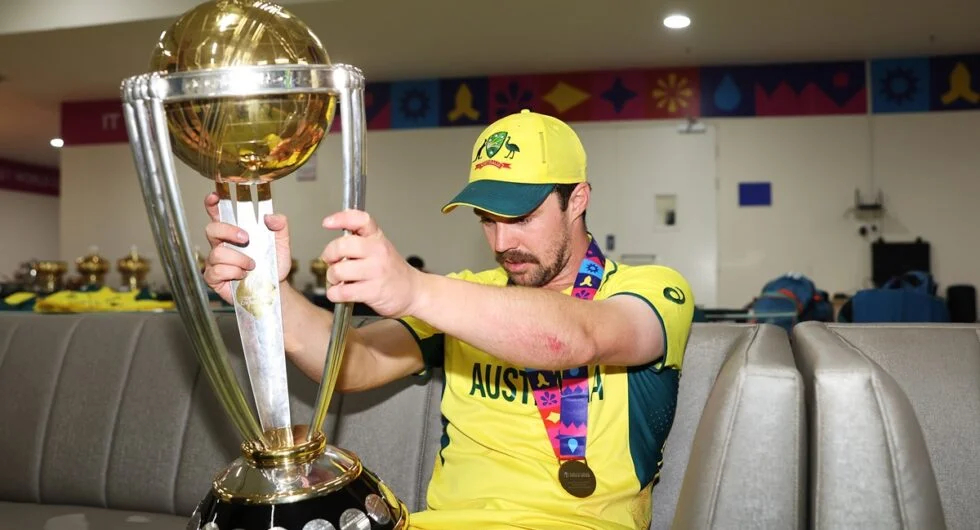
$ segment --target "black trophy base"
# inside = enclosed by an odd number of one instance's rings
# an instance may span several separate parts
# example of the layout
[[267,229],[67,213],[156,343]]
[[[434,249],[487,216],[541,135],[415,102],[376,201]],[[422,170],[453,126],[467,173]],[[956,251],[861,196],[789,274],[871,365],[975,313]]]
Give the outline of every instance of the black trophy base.
[[401,530],[407,529],[407,512],[401,503],[392,504],[389,492],[382,491],[385,486],[363,474],[340,490],[293,502],[274,504],[252,504],[234,500],[222,501],[212,489],[201,502],[188,523],[187,530]]
[[379,478],[363,466],[356,455],[325,443],[322,435],[314,435],[311,440],[288,448],[284,453],[275,451],[260,453],[249,451],[249,444],[245,444],[246,456],[236,460],[216,478],[209,492],[192,514],[186,530],[406,530],[408,521],[408,509]]

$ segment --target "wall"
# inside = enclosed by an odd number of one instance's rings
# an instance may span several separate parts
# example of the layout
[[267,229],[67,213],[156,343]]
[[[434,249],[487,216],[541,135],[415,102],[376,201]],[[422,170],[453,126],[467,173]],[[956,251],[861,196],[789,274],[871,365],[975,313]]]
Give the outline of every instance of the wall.
[[0,226],[4,227],[0,232],[0,278],[7,280],[12,278],[22,262],[32,259],[59,259],[59,198],[55,196],[5,190],[0,190]]
[[[769,279],[784,271],[804,272],[829,291],[849,292],[870,286],[870,241],[882,235],[889,241],[906,241],[921,237],[932,244],[932,268],[942,287],[955,283],[980,284],[980,250],[975,226],[980,222],[980,212],[976,208],[980,194],[980,150],[975,147],[975,132],[980,125],[980,113],[955,112],[901,115],[877,115],[870,119],[862,116],[825,118],[726,120],[719,124],[719,224],[720,299],[722,304],[743,304]],[[864,197],[871,198],[873,186],[883,190],[885,211],[878,234],[860,237],[858,227],[876,220],[858,218],[853,210],[854,190],[859,187]],[[773,186],[772,208],[738,208],[737,203],[737,182],[771,179]]]
[[[851,292],[867,285],[870,274],[870,238],[862,238],[857,231],[861,223],[852,212],[855,188],[872,194],[871,173],[884,192],[887,214],[881,226],[887,239],[904,240],[921,236],[932,243],[934,271],[942,285],[959,282],[980,283],[976,227],[980,213],[973,209],[980,194],[980,154],[972,132],[980,128],[980,112],[912,114],[863,116],[729,119],[707,120],[717,128],[719,306],[743,306],[770,278],[787,271],[805,272],[829,291]],[[369,131],[367,206],[403,254],[421,254],[435,272],[493,266],[475,218],[462,209],[444,217],[438,210],[465,180],[466,162],[479,127]],[[112,259],[122,256],[133,243],[148,252],[152,244],[128,145],[66,147],[62,156],[61,258],[74,259],[95,243]],[[298,182],[291,176],[273,187],[277,208],[290,214],[295,226],[318,227],[323,215],[339,208],[339,137],[331,136],[320,150],[316,181]],[[201,203],[210,183],[183,167],[181,176],[190,226],[202,249],[207,249],[203,234],[205,220]],[[305,230],[294,228],[294,251],[302,266],[298,278],[301,284],[311,280],[308,264],[332,235],[318,228]],[[738,207],[737,188],[740,181],[771,181],[774,201],[771,207]],[[161,274],[159,260],[154,260],[154,273]]]
[[[367,134],[367,208],[403,253],[423,255],[433,272],[446,272],[467,267],[476,268],[494,265],[475,217],[461,210],[447,218],[439,210],[466,178],[465,169],[476,130],[435,129],[409,132],[380,131]],[[84,254],[90,245],[98,245],[103,255],[113,260],[126,254],[132,244],[153,260],[150,281],[163,282],[163,272],[153,242],[129,146],[125,144],[64,148],[62,163],[63,173],[61,215],[61,255],[69,258]],[[337,234],[319,227],[323,217],[341,208],[340,135],[329,135],[316,155],[316,180],[297,181],[295,173],[273,184],[273,208],[290,216],[293,255],[301,264],[296,276],[298,286],[313,281],[308,265]],[[204,254],[209,248],[203,232],[207,222],[202,200],[214,185],[178,162],[178,175],[191,236]],[[109,281],[119,281],[115,272]]]
[[[444,216],[440,209],[466,182],[471,147],[481,128],[447,128],[410,131],[374,131],[367,134],[367,208],[404,255],[418,254],[424,258],[430,271],[445,273],[466,268],[479,269],[495,266],[476,217],[465,207]],[[153,261],[150,279],[160,285],[164,282],[128,145],[68,147],[63,153],[62,251],[65,256],[81,256],[94,244],[107,259],[121,257],[133,245]],[[672,184],[653,170],[682,147],[698,140],[700,147],[679,158],[714,154],[714,135],[689,139],[675,135],[672,125],[661,122],[577,125],[587,146],[607,148],[613,135],[622,134],[613,144],[647,145],[648,149],[630,148],[622,155],[597,151],[591,161],[598,195],[607,203],[596,205],[589,221],[602,239],[607,232],[615,232],[619,242],[614,257],[626,252],[656,252],[663,257],[672,255],[663,248],[649,248],[652,234],[639,228],[653,225],[641,210],[644,203],[639,190],[648,190],[651,202],[655,190]],[[339,135],[330,135],[316,155],[316,180],[299,179],[295,173],[272,185],[274,208],[289,216],[293,252],[301,267],[295,279],[300,287],[313,280],[308,265],[337,233],[329,233],[319,226],[324,216],[341,208],[341,188]],[[203,253],[208,250],[203,227],[208,223],[201,204],[212,184],[186,167],[178,164],[178,176],[191,237]],[[685,211],[711,221],[701,250],[715,256],[714,206],[706,212],[689,206]],[[704,298],[713,302],[716,274],[712,262],[709,279],[692,281],[692,285],[711,288]],[[688,275],[697,274],[699,262],[690,258],[671,263]],[[712,164],[696,174],[714,190],[714,168]],[[637,207],[623,217],[621,205],[638,198]],[[674,254],[687,258],[684,248],[675,248]],[[669,172],[679,173],[677,164],[668,166]],[[120,280],[115,271],[109,281]]]

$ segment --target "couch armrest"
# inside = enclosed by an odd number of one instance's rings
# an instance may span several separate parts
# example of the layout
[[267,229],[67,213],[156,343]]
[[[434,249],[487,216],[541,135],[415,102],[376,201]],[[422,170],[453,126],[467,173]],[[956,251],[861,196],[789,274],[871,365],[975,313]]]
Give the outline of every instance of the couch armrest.
[[908,397],[890,374],[868,356],[822,323],[802,323],[794,328],[793,339],[807,391],[811,421],[810,448],[810,508],[812,528],[945,528],[945,520],[935,477],[921,427]]
[[795,364],[786,332],[775,326],[764,324],[748,329],[729,352],[713,384],[696,431],[673,522],[674,528],[707,528],[719,525],[729,528],[803,528],[806,524],[805,496],[806,478],[806,423],[803,382]]

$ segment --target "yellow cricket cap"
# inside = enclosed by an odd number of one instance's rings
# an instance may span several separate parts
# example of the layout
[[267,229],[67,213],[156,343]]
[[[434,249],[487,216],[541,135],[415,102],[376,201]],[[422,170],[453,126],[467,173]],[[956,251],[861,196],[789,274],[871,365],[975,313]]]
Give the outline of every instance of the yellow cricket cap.
[[586,153],[578,136],[565,122],[553,117],[525,110],[500,119],[483,130],[472,150],[469,180],[467,186],[441,210],[446,214],[458,206],[469,206],[503,217],[520,217],[534,211],[554,189],[554,184],[572,184],[586,181]]

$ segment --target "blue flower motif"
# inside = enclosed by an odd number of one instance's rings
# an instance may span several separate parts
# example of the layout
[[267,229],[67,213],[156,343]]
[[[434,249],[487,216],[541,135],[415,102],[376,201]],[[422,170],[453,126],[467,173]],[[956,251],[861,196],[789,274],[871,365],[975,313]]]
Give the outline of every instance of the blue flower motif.
[[550,392],[546,392],[541,396],[542,405],[546,406],[555,405],[558,401],[558,396],[554,393]]

